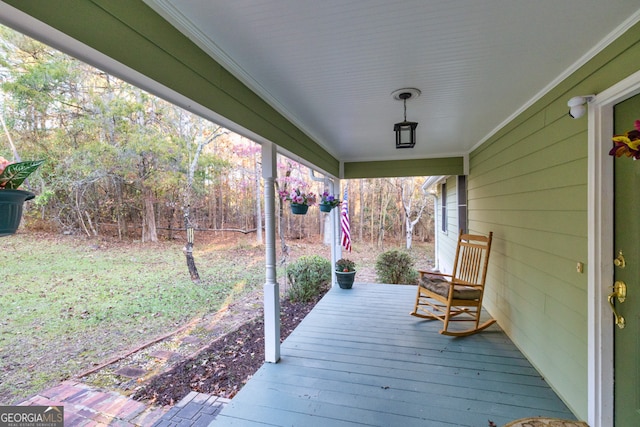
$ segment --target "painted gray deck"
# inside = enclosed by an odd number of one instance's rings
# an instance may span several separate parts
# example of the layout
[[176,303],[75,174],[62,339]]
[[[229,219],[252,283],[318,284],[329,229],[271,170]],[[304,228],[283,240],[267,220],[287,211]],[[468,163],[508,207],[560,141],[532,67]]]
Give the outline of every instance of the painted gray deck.
[[251,426],[262,425],[308,427],[313,426],[462,426],[487,427],[492,420],[498,427],[515,419],[533,416],[544,416],[575,419],[568,409],[497,325],[473,336],[462,338],[445,337],[439,334],[440,322],[421,320],[409,315],[415,295],[415,287],[398,285],[356,284],[352,290],[332,289],[282,345],[281,363],[265,364],[212,422],[211,426]]

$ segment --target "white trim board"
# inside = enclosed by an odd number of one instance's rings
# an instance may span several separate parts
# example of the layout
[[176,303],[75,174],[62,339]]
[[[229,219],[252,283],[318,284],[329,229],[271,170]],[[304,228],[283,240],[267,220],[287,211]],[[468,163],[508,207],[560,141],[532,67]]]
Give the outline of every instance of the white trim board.
[[588,319],[588,424],[592,427],[607,427],[613,425],[614,401],[613,317],[607,303],[607,296],[613,283],[613,160],[608,154],[611,147],[611,138],[613,134],[613,107],[618,103],[640,93],[640,71],[639,71],[597,95],[594,101],[589,104],[588,127]]

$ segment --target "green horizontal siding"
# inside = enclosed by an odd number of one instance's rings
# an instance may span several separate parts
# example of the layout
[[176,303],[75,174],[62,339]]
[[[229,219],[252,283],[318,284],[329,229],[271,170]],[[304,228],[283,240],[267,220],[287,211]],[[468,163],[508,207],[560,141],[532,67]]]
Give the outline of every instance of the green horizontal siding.
[[325,171],[336,176],[339,174],[339,162],[325,150],[243,84],[186,37],[140,0],[115,1],[107,0],[8,0],[7,3],[141,73],[272,142],[296,155],[308,160]]
[[464,162],[462,157],[451,157],[449,158],[418,159],[387,161],[355,162],[346,162],[344,165],[344,174],[343,178],[348,179],[366,178],[389,177],[428,176],[453,175],[463,175]]
[[575,120],[568,117],[566,101],[574,96],[600,92],[640,69],[640,23],[631,29],[506,126],[471,154],[468,187],[469,223],[471,231],[483,233],[495,232],[489,269],[485,306],[516,344],[542,373],[577,415],[584,419],[587,415],[587,329],[588,323],[587,300],[587,275],[576,271],[577,262],[587,263],[587,117]]

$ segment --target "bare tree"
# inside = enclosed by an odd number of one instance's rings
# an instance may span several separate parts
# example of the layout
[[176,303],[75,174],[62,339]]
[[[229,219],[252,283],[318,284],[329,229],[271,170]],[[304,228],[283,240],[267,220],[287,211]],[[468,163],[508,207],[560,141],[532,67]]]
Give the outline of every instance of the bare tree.
[[197,167],[200,155],[205,146],[221,136],[229,132],[218,125],[205,139],[198,141],[194,155],[189,167],[187,177],[187,186],[185,190],[184,202],[183,203],[184,220],[186,232],[187,242],[183,250],[185,254],[187,264],[192,281],[199,284],[200,278],[193,256],[194,238],[194,228],[191,219],[191,214],[190,209],[193,190],[193,185],[194,177]]
[[[416,187],[415,178],[405,178],[400,180],[399,184],[401,191],[401,198],[405,222],[405,228],[406,248],[411,249],[412,245],[413,231],[415,226],[420,220],[426,206],[428,200],[421,186],[418,185],[420,198],[417,200],[419,204],[419,209],[412,210],[413,203],[417,192]],[[416,216],[412,219],[412,215]]]

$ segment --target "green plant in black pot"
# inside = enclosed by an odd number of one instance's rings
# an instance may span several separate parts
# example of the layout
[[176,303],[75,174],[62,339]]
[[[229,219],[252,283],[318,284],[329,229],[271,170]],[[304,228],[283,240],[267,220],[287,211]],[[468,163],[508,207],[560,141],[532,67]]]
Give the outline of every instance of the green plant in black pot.
[[355,277],[356,272],[355,267],[356,265],[354,261],[344,258],[340,258],[336,263],[336,275],[337,281],[341,289],[348,289],[352,288]]
[[22,216],[23,204],[25,201],[33,199],[36,195],[30,192],[18,189],[27,177],[37,169],[44,161],[42,160],[13,163],[0,156],[0,236],[7,236],[15,233],[19,225]]

